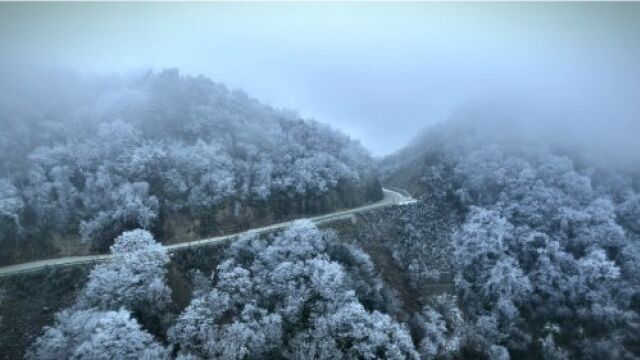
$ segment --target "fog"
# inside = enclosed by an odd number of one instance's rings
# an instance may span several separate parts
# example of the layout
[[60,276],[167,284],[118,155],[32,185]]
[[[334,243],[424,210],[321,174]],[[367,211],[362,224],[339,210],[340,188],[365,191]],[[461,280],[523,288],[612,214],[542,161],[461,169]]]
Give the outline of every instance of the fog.
[[5,4],[0,5],[0,55],[5,68],[32,66],[70,69],[83,73],[124,73],[146,69],[179,68],[183,74],[204,75],[231,88],[239,88],[268,104],[297,111],[300,115],[328,123],[359,140],[376,155],[386,155],[404,146],[421,129],[461,113],[484,114],[477,118],[503,116],[534,124],[540,135],[566,139],[633,162],[640,151],[640,101],[640,41],[640,4],[513,4],[423,3],[385,4],[381,3],[179,4]]
[[0,3],[0,353],[3,359],[334,359],[640,359],[640,33],[640,4],[574,3]]

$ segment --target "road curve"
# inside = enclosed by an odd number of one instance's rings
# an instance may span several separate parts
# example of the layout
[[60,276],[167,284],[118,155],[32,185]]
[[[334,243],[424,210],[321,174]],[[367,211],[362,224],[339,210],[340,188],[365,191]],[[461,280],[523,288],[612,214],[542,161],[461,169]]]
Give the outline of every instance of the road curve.
[[[0,268],[0,277],[12,275],[20,273],[33,271],[53,266],[61,266],[86,263],[93,263],[108,260],[112,256],[108,254],[64,257],[17,264]],[[417,201],[409,196],[404,195],[398,192],[383,188],[384,198],[378,202],[346,210],[342,210],[322,215],[306,218],[317,224],[348,218],[356,213],[377,208],[394,205],[405,205],[414,203]],[[287,227],[295,220],[291,220],[231,234],[186,242],[168,245],[166,247],[169,253],[177,249],[199,246],[221,242],[239,237],[241,235],[251,231],[262,233],[270,232]]]

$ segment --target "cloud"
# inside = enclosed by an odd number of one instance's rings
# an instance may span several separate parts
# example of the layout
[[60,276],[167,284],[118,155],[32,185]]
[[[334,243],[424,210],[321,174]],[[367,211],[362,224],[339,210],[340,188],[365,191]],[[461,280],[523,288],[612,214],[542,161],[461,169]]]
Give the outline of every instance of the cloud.
[[[255,4],[241,3],[177,4],[173,3],[11,4],[0,4],[0,45],[5,63],[35,64],[42,66],[67,67],[83,72],[97,73],[124,72],[133,69],[179,67],[183,73],[203,74],[232,88],[240,88],[274,106],[295,109],[301,114],[345,130],[379,156],[401,148],[419,129],[443,120],[465,107],[484,102],[501,103],[513,109],[523,106],[506,102],[528,103],[526,107],[564,113],[560,120],[568,126],[584,128],[583,138],[609,138],[608,145],[633,144],[628,135],[637,130],[638,114],[637,98],[640,93],[640,57],[639,28],[640,4],[595,4],[331,3],[271,3]],[[581,126],[589,117],[595,126]]]

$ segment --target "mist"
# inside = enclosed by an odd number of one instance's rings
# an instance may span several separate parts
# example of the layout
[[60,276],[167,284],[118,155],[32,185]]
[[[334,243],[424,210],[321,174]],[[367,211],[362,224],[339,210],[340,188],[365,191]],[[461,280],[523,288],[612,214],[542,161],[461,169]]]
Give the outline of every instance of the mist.
[[640,359],[640,41],[640,3],[151,3],[0,3],[0,357],[4,359],[374,359]]
[[206,76],[229,87],[241,89],[265,103],[298,112],[301,116],[332,125],[358,140],[376,155],[385,155],[404,147],[418,130],[464,113],[489,113],[536,123],[542,136],[556,134],[558,126],[568,131],[563,137],[620,157],[639,152],[640,74],[640,44],[636,41],[640,32],[638,4],[491,4],[445,3],[273,4],[163,4],[3,4],[0,16],[0,43],[4,68],[19,65],[72,70],[84,74],[128,73],[177,67],[184,74]]

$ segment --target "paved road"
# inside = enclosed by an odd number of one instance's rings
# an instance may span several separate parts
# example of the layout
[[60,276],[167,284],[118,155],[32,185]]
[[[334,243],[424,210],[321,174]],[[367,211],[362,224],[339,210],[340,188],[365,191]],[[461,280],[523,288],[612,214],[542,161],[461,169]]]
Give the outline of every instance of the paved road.
[[[348,218],[356,213],[372,209],[393,205],[404,205],[415,203],[415,199],[401,193],[383,188],[384,198],[378,202],[350,209],[338,211],[308,218],[316,224]],[[95,255],[64,257],[37,261],[13,265],[0,268],[0,277],[36,270],[52,266],[60,266],[85,263],[93,263],[110,259],[112,255],[105,254],[101,255]],[[237,237],[249,231],[254,231],[260,233],[270,232],[287,227],[292,223],[293,220],[252,229],[241,232],[198,240],[168,245],[166,247],[169,252],[182,248],[199,246],[226,241]]]

